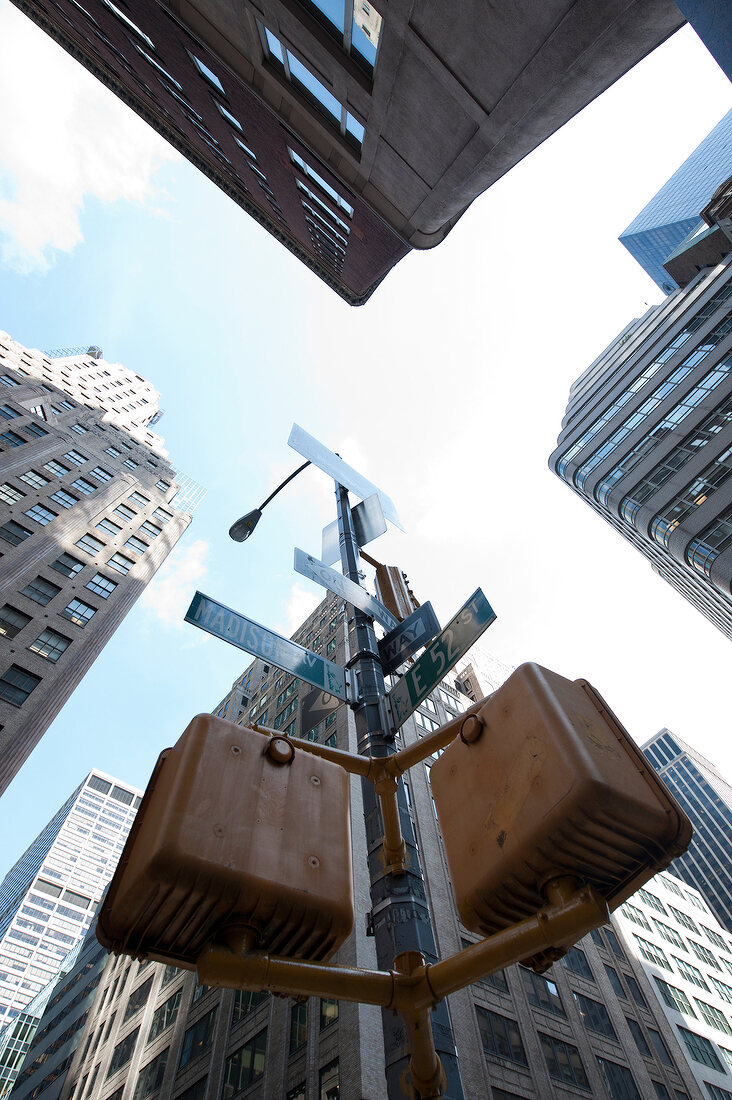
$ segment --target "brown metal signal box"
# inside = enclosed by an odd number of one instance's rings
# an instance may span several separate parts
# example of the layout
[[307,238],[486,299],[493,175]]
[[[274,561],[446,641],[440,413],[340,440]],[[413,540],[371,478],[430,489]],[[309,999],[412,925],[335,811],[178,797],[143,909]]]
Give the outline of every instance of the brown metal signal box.
[[196,716],[176,745],[160,755],[99,915],[97,936],[110,949],[192,968],[206,945],[215,940],[287,957],[324,961],[335,952],[352,930],[354,917],[348,777],[340,766],[300,751],[284,737],[273,738],[208,715]]
[[431,782],[456,901],[462,922],[470,929],[487,935],[532,915],[543,905],[542,886],[557,876],[569,875],[593,886],[613,909],[636,891],[644,882],[686,849],[692,836],[691,824],[646,759],[595,690],[584,680],[572,682],[531,662],[519,667],[481,709],[482,733],[471,744],[459,736],[431,768]]

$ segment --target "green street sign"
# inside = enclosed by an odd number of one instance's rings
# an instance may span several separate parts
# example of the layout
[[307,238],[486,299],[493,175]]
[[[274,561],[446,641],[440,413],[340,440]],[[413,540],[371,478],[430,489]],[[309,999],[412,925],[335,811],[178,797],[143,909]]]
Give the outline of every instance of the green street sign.
[[435,688],[446,674],[495,620],[497,616],[479,587],[453,619],[435,639],[387,695],[390,704],[395,725],[398,729],[420,704]]
[[287,639],[197,591],[185,616],[186,621],[250,654],[256,656],[345,701],[347,697],[345,672],[340,666]]

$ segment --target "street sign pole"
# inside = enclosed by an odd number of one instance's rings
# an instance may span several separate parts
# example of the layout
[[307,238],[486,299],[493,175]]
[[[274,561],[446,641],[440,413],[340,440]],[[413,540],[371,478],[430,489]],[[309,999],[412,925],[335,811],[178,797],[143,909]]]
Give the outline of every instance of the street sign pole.
[[[391,970],[397,955],[405,951],[420,951],[429,964],[437,962],[437,951],[416,842],[402,781],[398,785],[398,805],[402,834],[407,847],[408,868],[405,874],[395,875],[385,869],[381,860],[383,829],[378,798],[373,784],[364,780],[362,785],[372,904],[371,917],[378,965],[381,970]],[[372,618],[354,606],[354,647],[350,665],[356,673],[357,697],[353,705],[360,754],[375,757],[386,757],[394,752],[394,735],[386,702],[386,689]],[[407,1074],[409,1055],[404,1027],[400,1017],[382,1009],[388,1100],[404,1100],[403,1082]],[[432,1014],[431,1020],[436,1049],[446,1076],[445,1100],[465,1100],[456,1050],[446,1003],[443,999]],[[359,553],[347,489],[336,481],[339,542],[343,576],[359,585]]]

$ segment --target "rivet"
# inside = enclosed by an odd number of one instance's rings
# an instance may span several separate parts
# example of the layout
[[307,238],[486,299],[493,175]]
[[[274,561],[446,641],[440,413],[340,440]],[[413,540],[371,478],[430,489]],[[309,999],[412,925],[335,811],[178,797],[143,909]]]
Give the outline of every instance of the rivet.
[[315,855],[311,855],[308,860],[309,864],[312,868],[316,868],[320,866],[320,861]]
[[312,775],[311,778],[311,782],[316,786],[320,785],[321,783],[320,777],[316,775]]
[[240,755],[242,750],[240,746],[236,745],[232,745],[231,748],[231,753],[234,755]]

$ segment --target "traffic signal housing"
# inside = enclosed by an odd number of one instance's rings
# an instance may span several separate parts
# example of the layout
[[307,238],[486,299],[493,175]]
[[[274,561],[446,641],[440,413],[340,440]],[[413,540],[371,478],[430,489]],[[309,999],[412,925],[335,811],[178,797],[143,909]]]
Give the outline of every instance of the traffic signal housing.
[[298,750],[286,736],[271,736],[206,714],[195,717],[175,746],[160,755],[99,915],[97,935],[102,944],[112,950],[192,969],[205,947],[214,942],[225,943],[237,950],[264,951],[281,956],[316,961],[328,960],[352,931],[354,915],[348,776],[340,766]]
[[485,936],[531,916],[545,904],[543,888],[550,880],[568,876],[593,886],[612,910],[686,849],[692,836],[691,824],[648,762],[593,687],[584,680],[570,681],[533,663],[521,665],[476,713],[465,717],[460,733],[431,768],[431,782],[458,912],[466,927]]

